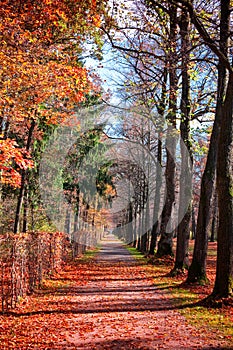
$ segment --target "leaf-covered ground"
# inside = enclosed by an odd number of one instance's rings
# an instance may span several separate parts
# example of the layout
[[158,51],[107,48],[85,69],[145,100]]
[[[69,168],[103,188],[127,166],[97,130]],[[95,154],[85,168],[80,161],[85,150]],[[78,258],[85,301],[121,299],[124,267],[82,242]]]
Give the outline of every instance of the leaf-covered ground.
[[[226,330],[213,332],[207,325],[202,327],[193,325],[187,320],[184,311],[191,310],[192,304],[184,308],[179,306],[175,289],[169,291],[166,280],[163,287],[163,281],[164,272],[162,268],[160,273],[151,266],[141,264],[141,260],[135,260],[123,246],[109,235],[103,243],[101,250],[94,259],[86,259],[78,261],[74,264],[66,265],[61,273],[45,283],[44,288],[20,303],[16,309],[6,315],[0,315],[0,350],[23,349],[117,349],[207,349],[232,349],[231,342],[231,332]],[[219,325],[222,319],[218,319]]]

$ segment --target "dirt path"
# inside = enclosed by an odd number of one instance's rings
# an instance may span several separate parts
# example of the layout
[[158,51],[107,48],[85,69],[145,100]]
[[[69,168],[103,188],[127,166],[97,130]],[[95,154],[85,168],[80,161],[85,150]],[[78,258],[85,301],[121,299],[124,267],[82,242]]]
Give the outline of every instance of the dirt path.
[[34,297],[30,305],[25,306],[21,305],[19,309],[8,315],[8,322],[1,336],[1,349],[90,349],[113,349],[117,350],[142,349],[225,349],[219,341],[211,340],[211,334],[202,334],[187,324],[184,318],[177,311],[173,309],[165,293],[158,291],[144,270],[133,258],[123,246],[121,242],[110,235],[103,242],[102,248],[95,260],[86,265],[85,269],[65,271],[64,280],[72,280],[73,286],[68,288],[58,288],[56,293],[42,293]]

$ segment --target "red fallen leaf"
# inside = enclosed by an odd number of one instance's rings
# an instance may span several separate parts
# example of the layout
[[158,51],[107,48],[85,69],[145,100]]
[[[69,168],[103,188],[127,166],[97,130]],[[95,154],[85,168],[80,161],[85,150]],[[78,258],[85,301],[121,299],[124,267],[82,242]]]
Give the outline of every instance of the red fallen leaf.
[[[50,292],[31,296],[27,308],[19,308],[23,314],[29,310],[31,315],[7,318],[2,317],[9,322],[5,337],[12,338],[11,332],[13,328],[15,333],[13,340],[20,339],[14,349],[28,349],[32,348],[49,349],[63,349],[67,347],[73,349],[77,348],[88,349],[111,349],[112,344],[134,349],[145,349],[149,347],[150,342],[155,342],[152,348],[167,348],[174,340],[182,344],[184,336],[189,341],[196,341],[192,348],[200,348],[206,344],[210,345],[210,333],[206,333],[205,337],[200,333],[201,341],[197,341],[195,329],[189,326],[184,327],[181,335],[179,329],[183,321],[178,314],[169,309],[158,311],[152,309],[164,305],[168,301],[166,294],[160,295],[158,290],[153,294],[147,289],[152,285],[150,281],[140,281],[140,269],[126,268],[121,265],[105,266],[93,262],[89,264],[82,264],[82,270],[75,266],[67,266],[67,271],[60,271],[61,282],[64,277],[72,280],[71,288],[57,289],[58,293],[52,294]],[[166,324],[169,324],[170,331],[175,335],[171,338],[171,333],[167,332]],[[110,329],[113,324],[120,330],[117,334],[114,328]],[[143,307],[143,311],[137,311],[139,306]],[[87,288],[83,282],[83,278],[88,284]],[[161,314],[163,322],[159,321]],[[58,273],[55,279],[59,279]],[[139,331],[135,331],[137,325]],[[89,334],[92,329],[94,333]],[[211,337],[215,336],[211,332]],[[55,287],[52,292],[56,291]]]

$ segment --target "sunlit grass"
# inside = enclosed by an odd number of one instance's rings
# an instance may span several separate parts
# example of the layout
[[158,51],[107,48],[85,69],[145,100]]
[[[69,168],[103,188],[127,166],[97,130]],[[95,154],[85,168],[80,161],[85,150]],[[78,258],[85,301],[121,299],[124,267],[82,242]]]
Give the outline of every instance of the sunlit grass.
[[76,257],[75,262],[79,264],[80,263],[85,263],[92,260],[97,254],[100,250],[101,248],[101,244],[99,244],[95,247],[87,249],[84,253]]
[[138,262],[140,262],[142,264],[147,264],[147,261],[145,257],[135,248],[131,246],[125,245],[125,247],[136,260],[137,258]]
[[91,248],[85,251],[83,257],[87,259],[92,258],[98,253],[101,247],[101,245],[96,246],[98,247],[92,248]]
[[[224,338],[226,340],[232,341],[233,335],[233,321],[232,316],[228,315],[225,309],[214,309],[201,306],[197,303],[204,297],[202,293],[193,292],[192,288],[184,288],[181,284],[183,280],[168,276],[172,266],[166,266],[166,260],[163,265],[161,260],[154,264],[148,264],[148,259],[141,253],[134,248],[130,247],[126,247],[135,258],[140,260],[145,268],[149,276],[154,278],[154,283],[156,287],[166,293],[171,303],[177,310],[181,314],[185,317],[189,324],[193,325],[199,330],[212,332],[216,334],[220,339]],[[209,256],[216,256],[216,249],[210,247],[209,252]]]

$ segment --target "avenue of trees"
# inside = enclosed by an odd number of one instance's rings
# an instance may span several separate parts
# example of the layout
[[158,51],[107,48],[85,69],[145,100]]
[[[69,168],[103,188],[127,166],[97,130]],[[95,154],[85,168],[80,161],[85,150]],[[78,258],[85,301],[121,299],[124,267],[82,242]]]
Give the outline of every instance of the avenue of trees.
[[[168,255],[175,257],[171,274],[176,275],[188,268],[187,283],[208,283],[206,267],[208,240],[217,238],[218,244],[216,278],[211,298],[228,297],[233,295],[233,123],[232,2],[228,0],[209,1],[187,0],[140,0],[103,2],[92,0],[39,1],[34,0],[18,1],[2,0],[0,10],[1,23],[0,46],[1,97],[0,111],[0,217],[1,252],[6,243],[3,239],[28,234],[29,239],[34,240],[33,232],[43,231],[56,233],[57,228],[45,211],[40,191],[40,171],[41,159],[52,134],[55,138],[60,125],[69,127],[74,115],[87,108],[92,113],[109,113],[113,110],[118,119],[109,131],[103,118],[88,130],[79,130],[80,125],[76,125],[78,136],[71,149],[67,151],[66,161],[57,181],[61,181],[66,201],[63,229],[72,244],[73,257],[85,247],[87,234],[95,244],[107,227],[146,254],[161,258]],[[111,69],[120,105],[112,107],[111,99],[104,92],[97,71],[93,73],[85,67],[85,59],[91,57],[102,62],[105,46],[112,55]],[[100,164],[94,180],[96,191],[88,185],[95,164]],[[189,240],[195,238],[194,250],[192,260],[188,262]],[[53,179],[48,173],[48,187]],[[176,237],[176,252],[172,246]],[[49,235],[48,242],[50,249],[52,240]],[[120,196],[120,200],[114,208],[114,203]],[[8,253],[15,252],[8,247]],[[107,152],[110,157],[102,157]],[[121,150],[121,157],[116,153]],[[121,202],[126,204],[122,209]]]
[[[138,236],[136,244],[141,251],[153,254],[157,237],[159,238],[156,252],[157,256],[172,254],[173,235],[177,234],[177,246],[173,274],[186,267],[188,251],[188,240],[190,236],[190,224],[192,213],[192,204],[191,187],[189,181],[181,182],[185,172],[192,172],[193,154],[191,127],[195,120],[204,123],[210,116],[214,118],[205,167],[200,182],[200,197],[198,210],[194,252],[188,275],[187,282],[206,283],[206,263],[210,226],[210,216],[216,202],[215,183],[217,190],[219,221],[217,231],[218,243],[217,271],[213,297],[232,295],[232,276],[233,272],[232,259],[233,215],[232,198],[232,89],[231,15],[232,9],[230,1],[210,1],[206,2],[184,1],[153,1],[147,0],[124,3],[113,6],[111,16],[103,29],[113,49],[118,52],[119,60],[124,70],[121,88],[121,93],[128,102],[128,108],[147,104],[153,113],[148,113],[148,118],[156,123],[156,119],[163,118],[167,123],[167,128],[179,129],[181,138],[187,149],[189,154],[181,152],[179,202],[181,207],[185,197],[190,196],[186,213],[182,216],[175,233],[167,227],[172,214],[172,207],[176,200],[176,163],[176,139],[167,137],[163,146],[167,151],[165,163],[165,174],[167,190],[163,210],[159,221],[155,220],[152,229],[145,233],[137,230]],[[157,134],[157,153],[158,161],[162,161],[161,142]],[[149,147],[148,141],[143,137],[137,141]],[[135,214],[129,213],[128,218],[138,214],[135,206]],[[131,205],[128,210],[132,211]]]

